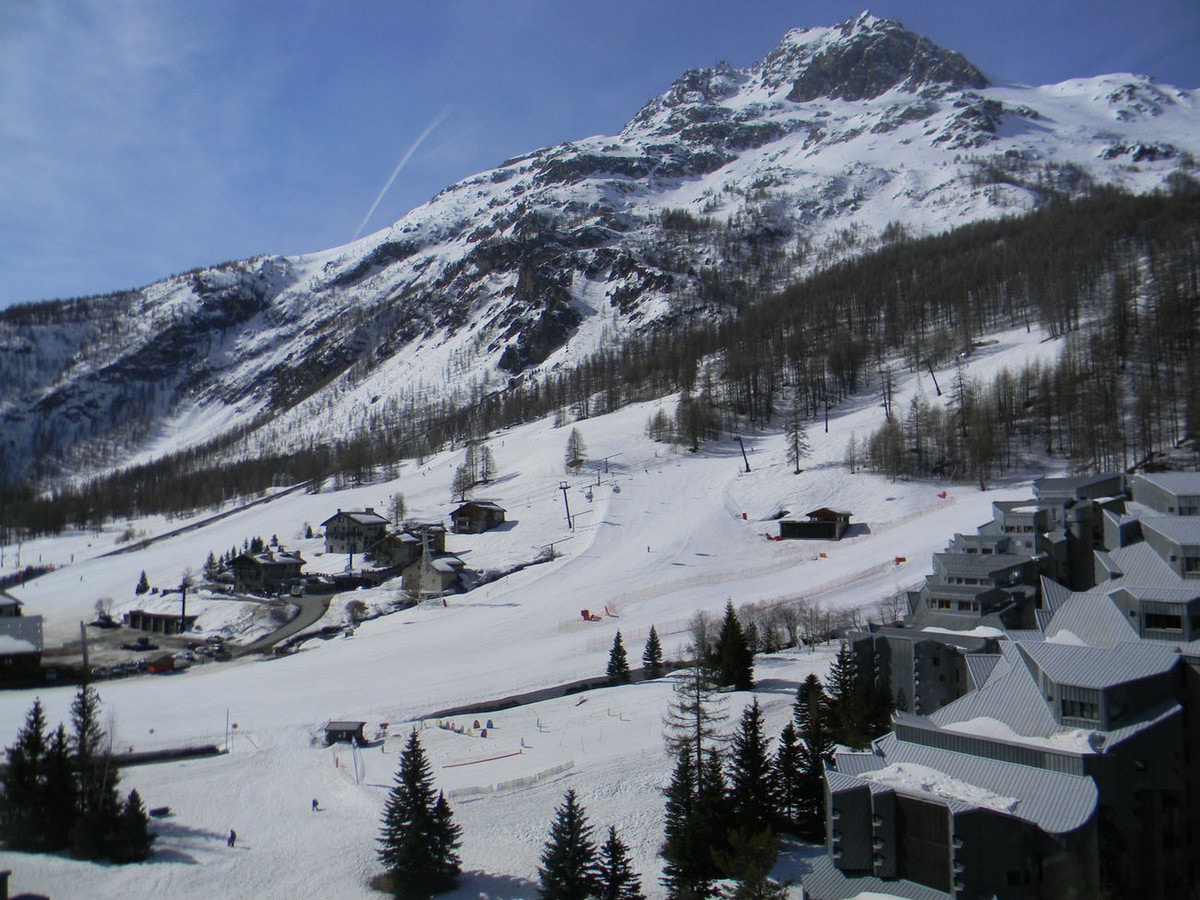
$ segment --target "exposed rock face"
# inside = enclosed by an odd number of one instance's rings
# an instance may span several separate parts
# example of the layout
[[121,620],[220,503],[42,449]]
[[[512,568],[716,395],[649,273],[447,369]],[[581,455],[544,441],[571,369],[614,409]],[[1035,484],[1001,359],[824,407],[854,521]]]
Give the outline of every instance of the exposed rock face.
[[1200,155],[1200,115],[1192,95],[1131,74],[1084,79],[1038,89],[993,84],[969,61],[890,20],[866,14],[835,27],[791,31],[765,59],[741,70],[726,63],[688,71],[638,112],[620,132],[533,151],[450,187],[390,227],[345,247],[301,257],[265,257],[208,268],[120,295],[0,311],[0,482],[27,476],[34,468],[90,470],[128,459],[132,452],[175,449],[233,427],[255,427],[263,448],[284,450],[310,433],[314,415],[331,435],[360,429],[373,403],[418,404],[577,359],[602,342],[683,319],[732,315],[746,300],[871,245],[872,235],[895,223],[914,235],[1027,209],[1051,196],[1069,196],[1101,183],[1152,191]]
[[949,89],[983,88],[989,85],[984,74],[957,52],[945,51],[926,38],[908,31],[893,20],[877,19],[865,15],[854,23],[845,23],[839,29],[843,39],[834,41],[798,65],[787,99],[797,102],[807,102],[822,98],[853,101],[876,98],[895,87],[914,94],[924,87],[937,86]]

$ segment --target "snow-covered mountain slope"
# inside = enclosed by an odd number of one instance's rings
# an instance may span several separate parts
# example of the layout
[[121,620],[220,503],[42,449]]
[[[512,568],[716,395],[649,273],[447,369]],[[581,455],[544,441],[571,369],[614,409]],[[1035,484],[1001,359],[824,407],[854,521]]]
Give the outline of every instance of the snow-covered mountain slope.
[[1138,75],[1111,75],[1036,87],[992,81],[969,62],[888,20],[865,15],[835,27],[791,31],[771,55],[744,70],[724,65],[688,72],[636,114],[621,132],[537,150],[454,185],[380,232],[340,248],[300,257],[259,257],[169,278],[135,292],[68,304],[26,307],[0,315],[0,478],[24,477],[39,462],[61,457],[77,472],[188,447],[219,429],[273,422],[257,443],[265,450],[286,449],[313,436],[303,425],[319,414],[325,433],[354,431],[370,416],[372,404],[420,404],[442,395],[492,389],[517,374],[570,362],[601,344],[678,317],[728,314],[712,285],[735,278],[761,293],[865,247],[889,225],[926,235],[979,219],[1022,212],[1050,196],[1074,196],[1100,183],[1140,192],[1157,189],[1172,172],[1190,169],[1200,148],[1200,114],[1194,94]]
[[[479,535],[447,535],[447,546],[480,572],[530,561],[551,541],[560,556],[474,590],[363,622],[350,638],[308,641],[286,658],[199,664],[184,673],[98,682],[107,728],[119,749],[149,750],[212,742],[231,751],[220,757],[122,770],[122,791],[136,787],[148,807],[169,806],[173,816],[155,822],[159,838],[149,864],[123,867],[0,851],[0,868],[14,870],[13,889],[70,898],[86,883],[89,897],[307,897],[316,883],[329,897],[372,897],[367,881],[381,870],[374,854],[382,806],[410,727],[420,727],[438,788],[447,791],[463,834],[464,881],[449,899],[535,897],[538,860],[555,807],[569,787],[576,790],[599,834],[616,824],[652,899],[666,896],[659,880],[664,786],[672,768],[660,735],[672,691],[667,683],[640,683],[452,721],[465,727],[495,719],[487,739],[438,730],[436,712],[580,679],[600,679],[617,630],[635,667],[652,625],[670,658],[681,654],[690,617],[700,610],[719,618],[724,605],[808,601],[828,611],[859,607],[871,615],[878,600],[918,584],[954,531],[970,531],[991,518],[991,503],[1031,497],[1026,478],[980,490],[944,482],[891,482],[842,466],[846,443],[879,427],[884,414],[872,397],[836,409],[828,428],[810,427],[811,456],[795,476],[780,431],[745,435],[751,471],[746,472],[736,441],[714,442],[696,453],[649,440],[644,429],[657,401],[575,423],[586,442],[588,464],[579,476],[562,471],[568,429],[537,421],[491,436],[498,477],[478,494],[507,508],[507,526]],[[405,465],[398,480],[339,492],[295,493],[120,556],[103,555],[131,544],[121,532],[150,538],[199,521],[141,520],[23,543],[19,561],[60,567],[13,591],[29,614],[44,614],[47,648],[78,638],[80,620],[91,620],[95,601],[108,595],[116,617],[147,602],[133,592],[142,569],[155,586],[176,585],[183,570],[252,536],[275,536],[310,560],[309,570],[337,571],[348,562],[303,534],[338,509],[387,508],[390,495],[404,493],[410,518],[443,521],[451,509],[450,484],[463,453],[448,451]],[[772,739],[788,720],[796,686],[810,671],[825,676],[832,646],[758,658],[756,692]],[[965,361],[970,376],[985,381],[1030,361],[1054,358],[1063,341],[1021,328],[1000,335]],[[853,530],[839,542],[773,541],[781,509],[799,515],[824,505],[851,511]],[[388,740],[363,752],[365,776],[357,781],[348,750],[320,746],[321,727],[332,718],[387,723]],[[187,601],[204,637],[237,622],[230,600],[197,592]],[[11,742],[34,698],[31,691],[0,691],[0,743]],[[394,584],[337,596],[325,623],[344,623],[348,600],[385,608],[396,594]],[[68,718],[71,686],[38,690],[51,725]],[[937,395],[928,373],[899,376],[895,402]],[[730,732],[751,696],[736,692],[725,703]],[[803,862],[790,847],[775,874],[799,876]],[[17,568],[10,543],[0,575]],[[614,613],[584,622],[580,608]],[[240,835],[236,851],[224,845],[230,827]],[[564,501],[572,509],[574,532],[566,525]],[[313,797],[326,811],[311,813]],[[945,384],[949,368],[934,373]]]

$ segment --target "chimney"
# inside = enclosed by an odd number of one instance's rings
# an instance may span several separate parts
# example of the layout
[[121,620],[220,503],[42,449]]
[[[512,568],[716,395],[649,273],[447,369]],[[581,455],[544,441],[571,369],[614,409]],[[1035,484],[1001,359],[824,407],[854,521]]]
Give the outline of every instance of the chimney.
[[373,514],[376,512],[375,511],[374,507],[368,506],[364,510],[369,514]]

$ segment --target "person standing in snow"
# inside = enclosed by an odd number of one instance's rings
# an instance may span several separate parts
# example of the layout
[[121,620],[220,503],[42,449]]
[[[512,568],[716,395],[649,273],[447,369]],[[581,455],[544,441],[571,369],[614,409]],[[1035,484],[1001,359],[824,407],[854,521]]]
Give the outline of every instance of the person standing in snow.
[[229,835],[227,839],[227,846],[231,847],[235,847],[237,835],[235,830],[231,829]]
[[313,811],[319,811],[319,805],[318,800],[314,798],[311,805]]

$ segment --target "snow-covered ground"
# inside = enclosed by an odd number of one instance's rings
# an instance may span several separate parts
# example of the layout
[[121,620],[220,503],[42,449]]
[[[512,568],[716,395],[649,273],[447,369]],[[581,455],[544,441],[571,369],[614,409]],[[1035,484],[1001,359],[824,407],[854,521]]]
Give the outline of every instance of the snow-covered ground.
[[[491,436],[499,477],[474,495],[506,507],[507,524],[483,535],[448,535],[447,547],[480,572],[531,562],[552,541],[560,556],[464,594],[367,621],[348,638],[308,642],[290,657],[197,665],[185,673],[102,682],[98,686],[116,748],[140,750],[212,742],[230,749],[220,757],[125,769],[121,788],[137,788],[149,807],[170,806],[172,815],[153,824],[159,835],[151,862],[124,867],[0,852],[0,867],[13,870],[12,889],[65,897],[369,897],[382,806],[408,729],[419,726],[439,787],[446,789],[463,832],[461,887],[450,898],[536,897],[537,862],[555,809],[567,788],[575,788],[597,832],[617,824],[651,897],[660,897],[661,788],[670,775],[660,731],[672,690],[666,682],[609,688],[453,721],[473,734],[438,728],[437,711],[603,674],[614,634],[621,630],[632,665],[639,664],[646,633],[654,624],[670,657],[681,651],[689,618],[700,609],[719,617],[726,603],[809,601],[827,608],[862,608],[870,616],[878,600],[919,583],[954,531],[970,530],[991,517],[992,502],[1030,497],[1029,478],[988,489],[934,482],[894,482],[846,470],[841,462],[851,433],[861,442],[883,419],[876,398],[862,397],[823,425],[810,423],[811,456],[794,476],[779,433],[745,435],[751,471],[747,474],[736,442],[704,446],[697,455],[648,440],[644,429],[658,402],[575,423],[587,444],[588,470],[573,476],[562,469],[568,429],[540,421]],[[142,569],[156,587],[175,586],[183,572],[257,534],[301,552],[315,571],[338,572],[347,560],[322,554],[322,542],[303,535],[340,509],[388,509],[391,495],[403,493],[412,520],[443,521],[454,507],[449,487],[462,450],[404,465],[398,481],[334,493],[292,494],[127,554],[102,558],[128,528],[152,538],[189,522],[148,520],[22,545],[20,564],[55,564],[59,569],[14,591],[28,613],[45,615],[47,648],[78,638],[80,621],[94,618],[96,600],[109,596],[116,615],[135,606],[134,586]],[[812,671],[824,675],[833,647],[757,659],[757,693],[773,737],[787,721],[796,684]],[[857,529],[838,543],[772,540],[782,509],[798,516],[822,506],[848,510]],[[1016,329],[971,356],[968,373],[986,381],[1002,367],[1054,354],[1056,345]],[[330,719],[365,720],[368,735],[386,730],[384,743],[361,752],[360,780],[348,747],[323,748],[320,729]],[[198,596],[188,600],[203,635],[238,630],[244,604]],[[0,694],[0,742],[11,743],[35,695],[30,691]],[[398,589],[386,586],[336,597],[326,621],[342,622],[349,598],[383,609]],[[67,720],[73,688],[39,690],[51,724]],[[751,696],[731,693],[726,702],[730,730]],[[934,393],[928,374],[902,381],[902,391]],[[803,852],[784,857],[779,874],[798,873]],[[17,547],[8,545],[0,574],[15,568]],[[612,613],[595,622],[580,618],[584,609]],[[239,833],[235,849],[224,843],[230,827]]]

